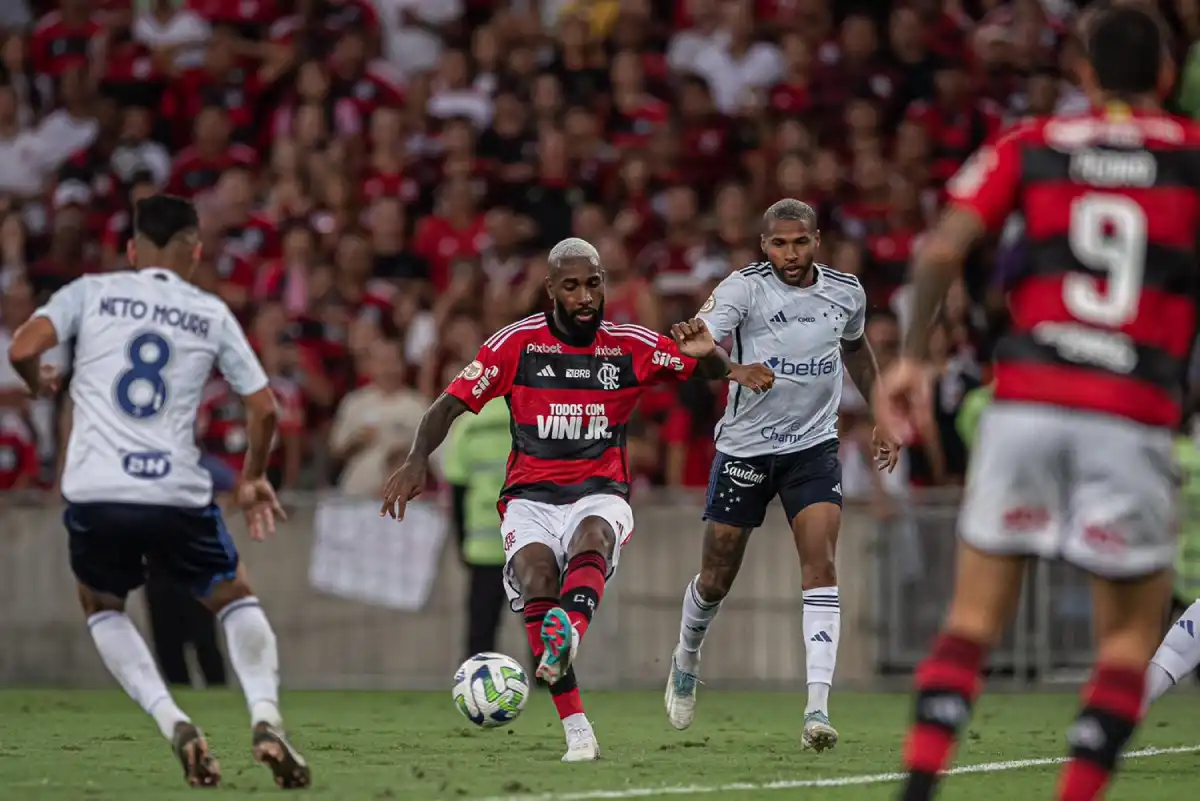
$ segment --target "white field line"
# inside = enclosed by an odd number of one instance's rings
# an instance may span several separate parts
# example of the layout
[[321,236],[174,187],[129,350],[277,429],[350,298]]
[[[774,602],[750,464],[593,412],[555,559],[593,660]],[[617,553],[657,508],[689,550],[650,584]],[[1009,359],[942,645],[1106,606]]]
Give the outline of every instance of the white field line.
[[[630,788],[619,790],[598,790],[568,793],[529,794],[487,797],[479,801],[600,801],[612,799],[633,799],[666,796],[753,792],[815,788],[832,788],[895,783],[904,779],[906,774],[892,772],[822,779],[786,780],[761,783],[735,783],[719,785],[703,785]],[[974,764],[954,768],[943,774],[947,776],[994,773],[1063,764],[1067,757],[1055,757]],[[1124,759],[1137,759],[1167,755],[1200,752],[1200,745],[1179,747],[1161,748],[1146,748],[1125,753]]]

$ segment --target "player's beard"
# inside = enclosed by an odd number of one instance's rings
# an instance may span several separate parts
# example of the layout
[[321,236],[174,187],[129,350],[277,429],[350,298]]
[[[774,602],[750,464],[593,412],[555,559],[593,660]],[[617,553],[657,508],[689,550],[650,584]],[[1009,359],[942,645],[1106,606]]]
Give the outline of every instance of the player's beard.
[[604,306],[603,300],[593,308],[595,313],[591,320],[585,321],[578,320],[562,306],[559,302],[554,300],[555,318],[564,328],[563,333],[572,339],[588,344],[595,336],[603,320]]
[[793,286],[804,286],[811,282],[814,268],[815,258],[810,258],[806,264],[802,263],[795,266],[800,271],[793,277],[789,277],[785,272],[785,266],[773,266],[778,278],[786,284]]

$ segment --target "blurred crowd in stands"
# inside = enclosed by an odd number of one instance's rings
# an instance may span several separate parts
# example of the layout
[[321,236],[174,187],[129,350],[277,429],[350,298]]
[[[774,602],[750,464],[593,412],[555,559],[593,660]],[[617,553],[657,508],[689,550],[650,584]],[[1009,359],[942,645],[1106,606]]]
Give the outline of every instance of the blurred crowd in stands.
[[[757,260],[761,210],[783,196],[799,197],[819,210],[823,261],[862,278],[873,309],[868,333],[882,359],[895,353],[905,312],[908,257],[939,209],[944,182],[986,137],[1022,116],[1086,106],[1072,73],[1071,5],[1059,0],[911,0],[905,3],[803,0],[7,0],[0,5],[0,341],[58,286],[85,272],[124,269],[132,199],[162,190],[194,198],[203,219],[204,258],[196,282],[226,299],[247,327],[285,411],[272,471],[283,489],[336,486],[370,497],[402,456],[425,407],[493,329],[545,307],[545,255],[555,241],[574,234],[597,244],[608,273],[607,318],[659,328],[693,313],[723,275]],[[973,260],[951,299],[939,339],[938,438],[910,449],[906,481],[947,485],[961,481],[966,453],[952,420],[965,394],[985,381],[988,341],[1002,305],[1001,281],[1020,261],[1020,222],[1015,221],[997,247]],[[646,399],[629,452],[644,484],[691,487],[705,484],[724,388],[689,384]],[[63,406],[30,401],[5,362],[0,370],[0,487],[53,487]],[[236,470],[246,444],[239,403],[221,379],[213,377],[197,437],[216,465]],[[1179,106],[1194,110],[1200,86],[1186,47],[1200,23],[1196,0],[1175,0],[1164,8],[1181,36]],[[850,387],[845,400],[847,449],[869,437],[861,399]]]

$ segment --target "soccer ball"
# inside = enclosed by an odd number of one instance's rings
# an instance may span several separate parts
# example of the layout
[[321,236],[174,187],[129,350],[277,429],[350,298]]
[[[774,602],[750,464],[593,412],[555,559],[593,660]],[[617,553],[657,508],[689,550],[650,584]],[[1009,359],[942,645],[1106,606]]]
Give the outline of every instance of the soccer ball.
[[502,727],[515,720],[523,709],[529,694],[529,684],[525,671],[519,662],[501,653],[485,652],[470,657],[457,670],[454,680],[453,696],[455,704],[461,713],[474,724],[486,728]]

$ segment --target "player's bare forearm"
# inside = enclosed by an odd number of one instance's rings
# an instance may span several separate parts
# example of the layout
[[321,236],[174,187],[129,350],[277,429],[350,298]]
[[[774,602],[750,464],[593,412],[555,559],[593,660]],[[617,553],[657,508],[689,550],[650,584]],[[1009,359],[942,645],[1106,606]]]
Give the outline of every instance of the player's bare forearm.
[[469,409],[465,402],[453,395],[443,392],[423,415],[415,434],[413,443],[408,455],[408,460],[418,460],[424,463],[429,457],[444,441],[454,420]]
[[243,401],[246,413],[247,453],[243,466],[242,477],[248,481],[257,481],[265,476],[278,425],[279,413],[277,403],[271,388],[267,386],[245,397]]
[[870,398],[879,372],[878,363],[865,334],[856,340],[843,340],[841,344],[845,369],[864,398]]
[[28,388],[30,393],[35,396],[39,395],[41,390],[40,377],[40,354],[30,357],[10,360],[11,365]]
[[928,360],[932,324],[940,309],[949,288],[960,274],[963,260],[984,231],[981,222],[974,212],[952,205],[942,216],[934,230],[920,249],[914,263],[912,282],[913,288],[913,311],[909,330],[905,339],[905,356],[921,361]]
[[697,367],[693,374],[694,377],[704,380],[715,380],[727,377],[731,371],[732,362],[729,356],[720,345],[715,345],[713,351],[706,356],[698,360]]
[[8,357],[12,366],[32,393],[37,396],[41,390],[40,365],[42,354],[57,344],[57,333],[49,319],[42,316],[35,316],[23,323],[16,331],[8,350]]

